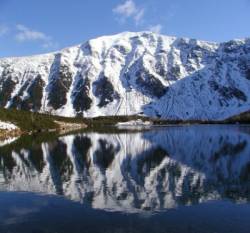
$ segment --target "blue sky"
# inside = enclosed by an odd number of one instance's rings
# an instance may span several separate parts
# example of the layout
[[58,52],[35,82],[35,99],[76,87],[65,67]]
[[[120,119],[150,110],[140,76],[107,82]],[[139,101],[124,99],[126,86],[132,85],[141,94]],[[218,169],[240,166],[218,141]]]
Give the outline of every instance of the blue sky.
[[180,36],[200,39],[210,41],[225,41],[236,38],[250,37],[250,0],[0,0],[0,57],[29,55],[34,54],[57,50],[62,48],[81,43],[89,39],[104,35],[114,34],[125,31],[138,31],[149,30],[167,35]]

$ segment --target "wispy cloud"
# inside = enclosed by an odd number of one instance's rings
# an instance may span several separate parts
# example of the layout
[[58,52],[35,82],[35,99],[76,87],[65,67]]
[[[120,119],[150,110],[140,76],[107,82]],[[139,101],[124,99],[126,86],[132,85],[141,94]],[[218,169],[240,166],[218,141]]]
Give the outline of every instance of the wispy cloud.
[[9,28],[5,25],[0,25],[0,37],[4,36],[5,35],[9,32]]
[[18,33],[16,35],[16,39],[21,42],[28,41],[36,41],[38,40],[43,41],[47,41],[51,39],[50,37],[41,32],[33,30],[23,25],[20,24],[16,26]]
[[160,24],[156,24],[158,25],[153,25],[148,28],[148,30],[155,33],[160,34],[163,28],[164,27]]
[[53,41],[52,37],[42,32],[35,30],[29,28],[21,24],[17,24],[19,25],[16,25],[17,33],[15,36],[16,40],[20,42],[33,41],[37,41],[42,43],[42,47],[45,48],[53,48],[57,47],[57,43]]
[[130,17],[134,15],[135,13],[136,15],[137,9],[135,3],[134,4],[133,0],[128,0],[124,3],[119,5],[113,9],[113,12],[121,15],[125,17]]
[[144,16],[145,10],[144,8],[143,8],[139,10],[134,17],[134,18],[136,25],[140,24],[142,21]]
[[113,9],[113,13],[120,16],[122,20],[122,21],[126,21],[126,19],[132,18],[137,26],[139,24],[142,22],[144,16],[145,10],[145,8],[137,6],[135,2],[132,0],[126,0],[125,2],[117,6]]

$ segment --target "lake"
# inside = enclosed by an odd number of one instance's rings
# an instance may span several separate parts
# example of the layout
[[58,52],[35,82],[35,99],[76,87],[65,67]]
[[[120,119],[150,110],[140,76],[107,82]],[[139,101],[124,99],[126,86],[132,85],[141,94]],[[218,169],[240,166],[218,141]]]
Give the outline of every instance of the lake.
[[169,233],[250,233],[250,126],[238,125],[194,125],[192,126],[176,126],[158,127],[143,131],[123,131],[83,132],[65,136],[53,137],[28,136],[18,139],[15,143],[0,148],[0,232],[7,233],[23,232],[28,233],[79,233],[89,232],[93,233],[102,232],[132,233],[136,232]]

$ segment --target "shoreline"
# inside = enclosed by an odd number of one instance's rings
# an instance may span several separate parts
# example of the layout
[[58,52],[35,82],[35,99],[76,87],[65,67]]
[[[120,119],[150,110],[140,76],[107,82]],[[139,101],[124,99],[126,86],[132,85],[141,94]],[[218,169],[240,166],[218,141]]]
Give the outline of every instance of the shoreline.
[[19,137],[23,135],[30,135],[34,133],[53,132],[59,132],[59,134],[61,134],[68,133],[73,131],[85,129],[88,127],[86,124],[82,123],[70,123],[62,121],[54,121],[57,127],[56,128],[46,129],[33,130],[29,131],[24,131],[18,128],[16,129],[10,130],[4,129],[0,129],[0,141],[4,141],[9,139]]
[[16,137],[20,137],[23,133],[20,129],[10,130],[6,130],[0,129],[0,141],[6,140],[12,138]]
[[30,112],[26,111],[0,108],[0,122],[2,122],[2,129],[0,126],[0,141],[15,137],[19,137],[23,135],[30,135],[34,133],[57,132],[61,134],[69,133],[75,131],[87,129],[90,130],[100,130],[107,127],[117,128],[116,129],[120,128],[131,129],[136,128],[141,129],[154,127],[169,126],[173,125],[177,126],[192,125],[216,125],[214,124],[223,125],[233,125],[250,124],[250,111],[245,112],[227,119],[221,120],[181,120],[179,119],[173,120],[157,118],[153,118],[141,115],[117,116],[102,116],[91,118],[74,117],[70,118]]

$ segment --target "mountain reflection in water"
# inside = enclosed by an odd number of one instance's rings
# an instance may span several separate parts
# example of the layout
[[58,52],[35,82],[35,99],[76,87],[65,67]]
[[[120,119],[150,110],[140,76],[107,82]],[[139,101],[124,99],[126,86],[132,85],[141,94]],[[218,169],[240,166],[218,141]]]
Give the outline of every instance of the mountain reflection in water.
[[91,206],[91,208],[125,212],[158,211],[173,208],[184,205],[190,205],[215,200],[229,199],[236,202],[250,202],[250,128],[242,126],[187,126],[185,127],[169,127],[156,129],[144,132],[132,133],[103,134],[95,133],[81,133],[74,135],[60,137],[53,141],[36,144],[26,148],[7,150],[0,150],[0,191],[20,191],[62,195],[71,200]]

